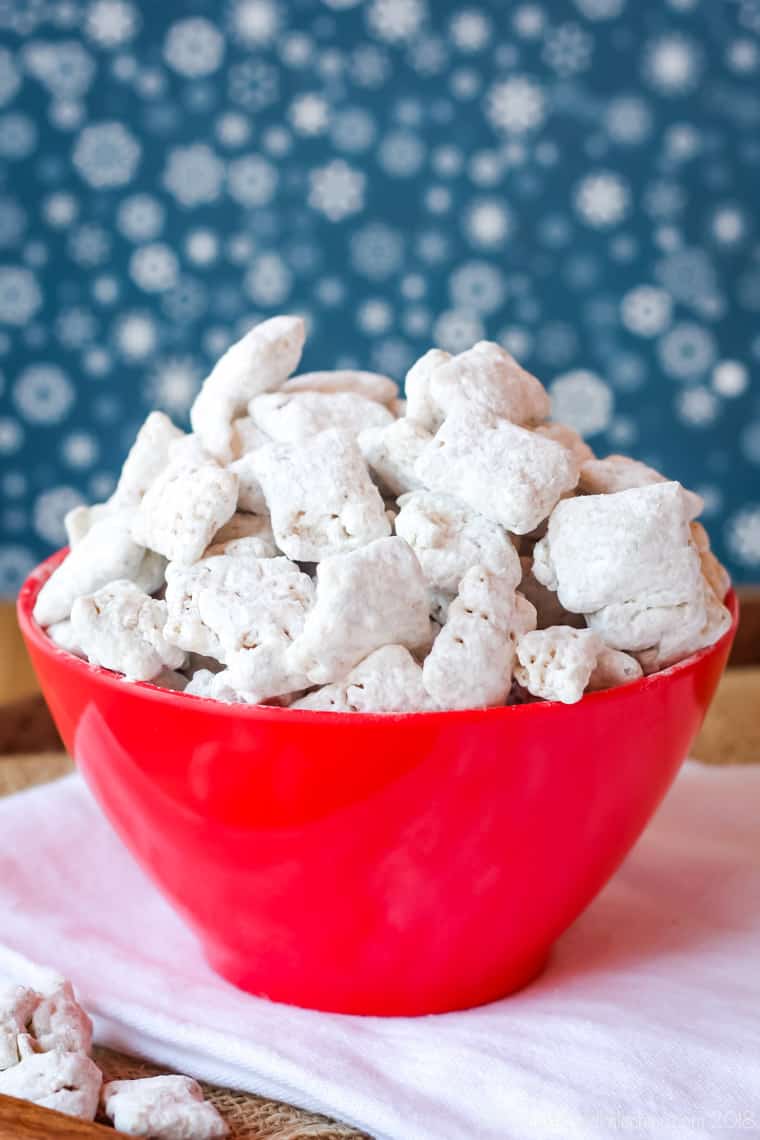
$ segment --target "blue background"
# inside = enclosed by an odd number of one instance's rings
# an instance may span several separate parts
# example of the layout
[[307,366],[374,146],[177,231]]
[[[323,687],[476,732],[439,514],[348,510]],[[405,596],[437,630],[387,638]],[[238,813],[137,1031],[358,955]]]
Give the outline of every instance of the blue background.
[[253,320],[278,311],[301,311],[310,323],[305,368],[360,364],[401,378],[411,361],[433,343],[458,351],[484,335],[502,341],[552,389],[557,415],[581,428],[600,454],[619,449],[645,459],[703,493],[714,543],[738,580],[760,579],[760,238],[755,210],[760,192],[760,0],[564,0],[517,3],[416,0],[162,0],[0,0],[0,592],[11,593],[32,563],[62,541],[62,515],[70,505],[107,496],[132,436],[148,409],[160,405],[182,423],[208,366]]

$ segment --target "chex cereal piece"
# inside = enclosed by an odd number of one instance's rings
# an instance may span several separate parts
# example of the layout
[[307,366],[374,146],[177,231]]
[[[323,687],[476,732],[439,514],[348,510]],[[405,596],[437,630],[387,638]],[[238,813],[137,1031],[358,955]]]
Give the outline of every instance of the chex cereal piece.
[[160,1075],[155,1077],[109,1081],[102,1088],[102,1103],[105,1114],[119,1132],[135,1136],[148,1136],[156,1140],[215,1140],[228,1134],[228,1128],[214,1106],[204,1100],[201,1087],[191,1078],[174,1075]]
[[90,594],[115,579],[134,579],[144,566],[145,547],[132,538],[130,531],[132,516],[131,512],[117,511],[107,513],[96,521],[44,584],[39,592],[34,609],[34,618],[40,625],[47,626],[68,618],[75,600],[82,595]]
[[[584,494],[609,494],[633,488],[668,482],[666,478],[653,468],[641,462],[625,456],[613,454],[601,459],[591,458],[582,464],[578,484],[578,492]],[[694,518],[702,512],[704,505],[702,498],[694,492],[682,488],[690,518]]]
[[526,555],[520,557],[522,575],[518,589],[534,605],[537,615],[537,627],[541,629],[557,625],[567,625],[582,629],[585,623],[582,615],[572,613],[563,607],[555,591],[549,589],[536,579],[533,573],[533,557]]
[[405,380],[406,412],[407,419],[418,424],[431,433],[437,431],[444,419],[444,414],[433,398],[431,390],[431,378],[434,371],[452,359],[451,354],[442,350],[433,348],[420,357],[407,373]]
[[449,494],[467,503],[476,511],[516,534],[527,534],[551,513],[563,493],[574,489],[578,474],[577,464],[571,452],[563,446],[496,416],[474,412],[468,405],[458,404],[416,461],[415,473],[427,488]]
[[397,713],[429,710],[435,707],[423,684],[421,668],[406,648],[400,645],[386,645],[372,653],[351,670],[343,681],[322,687],[294,702],[291,707],[305,709],[356,712]]
[[561,444],[572,451],[579,465],[594,459],[594,452],[577,431],[568,425],[557,423],[547,423],[534,429],[537,434]]
[[190,416],[193,429],[208,452],[221,461],[228,462],[233,459],[233,420],[245,412],[248,402],[256,395],[278,387],[295,369],[300,359],[305,337],[305,327],[302,319],[294,316],[278,316],[257,325],[225,352],[206,379],[192,407]]
[[238,503],[238,479],[232,471],[222,468],[212,461],[195,465],[176,458],[162,472],[147,491],[135,515],[132,525],[132,535],[136,541],[174,562],[192,563],[200,558],[216,532],[232,517]]
[[637,601],[643,606],[680,604],[694,598],[701,580],[699,556],[690,539],[688,506],[679,483],[660,483],[609,494],[580,496],[560,502],[551,515],[546,536],[534,548],[533,574],[544,586],[557,591],[561,604],[574,613],[591,614],[609,605]]
[[137,506],[149,487],[169,462],[169,449],[171,444],[184,438],[184,433],[174,425],[163,412],[155,411],[149,414],[139,431],[123,465],[118,483],[111,502],[119,506]]
[[268,515],[268,509],[263,489],[254,468],[254,457],[256,450],[245,454],[238,459],[229,464],[227,469],[238,479],[238,495],[237,506],[239,512],[261,515]]
[[257,395],[249,404],[249,411],[256,424],[274,440],[281,442],[297,443],[329,428],[341,429],[355,435],[366,428],[383,427],[395,422],[392,413],[380,403],[353,392],[335,392],[308,391],[291,393],[278,392]]
[[692,541],[699,553],[703,576],[706,580],[718,599],[722,602],[731,586],[731,580],[727,570],[712,552],[709,537],[704,527],[699,522],[691,522],[690,527]]
[[325,393],[353,393],[387,406],[398,396],[398,387],[392,379],[384,375],[368,371],[349,369],[309,372],[290,377],[280,387],[281,392],[290,393],[311,391]]
[[524,426],[534,426],[547,419],[550,413],[550,402],[548,394],[541,383],[517,363],[510,353],[494,342],[482,341],[434,369],[430,376],[430,391],[433,402],[446,415],[463,402],[483,412],[492,414]]
[[347,433],[331,429],[307,439],[298,445],[272,444],[253,453],[244,461],[249,462],[263,489],[277,545],[287,556],[297,561],[318,562],[329,556],[354,549],[390,533],[390,527],[381,496],[371,480],[364,460],[354,439]]
[[252,417],[246,415],[235,419],[232,424],[231,453],[233,459],[237,459],[272,441],[270,438],[254,421]]
[[663,669],[718,641],[731,626],[731,614],[720,601],[705,581],[699,601],[674,608],[671,621],[665,626],[657,643],[638,652],[637,658],[646,674]]
[[374,478],[384,494],[394,497],[414,489],[422,488],[422,482],[415,474],[415,465],[423,450],[433,438],[430,432],[421,425],[407,418],[398,420],[386,427],[367,428],[358,434],[358,444]]
[[587,691],[596,691],[610,689],[637,679],[643,675],[643,670],[636,658],[619,650],[612,649],[604,644],[598,655],[595,667],[589,679],[587,687]]
[[59,1049],[70,1052],[81,1052],[89,1054],[92,1042],[92,1021],[76,999],[71,982],[65,980],[49,994],[42,996],[31,1016],[31,1032],[38,1047],[44,1051]]
[[110,501],[104,503],[97,503],[90,506],[80,505],[69,510],[64,517],[64,524],[67,536],[68,546],[73,547],[81,541],[97,521],[113,511]]
[[424,686],[438,707],[455,709],[491,706],[505,703],[511,686],[514,646],[509,635],[515,612],[515,591],[512,576],[500,577],[479,566],[474,566],[462,577],[457,596],[450,604],[445,622],[422,666]]
[[318,567],[316,599],[306,618],[303,631],[292,647],[289,661],[294,671],[304,673],[311,683],[322,684],[342,679],[357,663],[385,644],[399,644],[413,651],[427,646],[431,637],[426,584],[420,565],[410,546],[401,537],[380,538],[350,553],[325,559]]
[[85,1120],[94,1120],[98,1105],[102,1076],[100,1068],[83,1052],[66,1052],[59,1049],[37,1053],[26,1047],[21,1061],[0,1073],[0,1094],[15,1097]]
[[71,618],[73,634],[91,663],[123,673],[128,679],[149,681],[165,668],[180,669],[185,661],[185,653],[166,641],[163,632],[167,617],[166,603],[149,597],[130,581],[115,580],[91,594],[77,598],[72,608]]
[[172,691],[183,692],[188,684],[188,678],[181,672],[171,669],[164,669],[153,678],[150,683],[158,687]]
[[46,631],[51,640],[60,648],[79,657],[84,657],[86,656],[73,630],[70,618],[68,618],[48,626]]
[[603,648],[601,640],[592,630],[580,630],[564,626],[556,626],[526,633],[517,641],[516,652],[515,676],[518,682],[534,695],[546,700],[574,703],[581,699],[595,668],[598,657]]
[[32,989],[11,983],[0,985],[0,1072],[17,1064],[20,1058],[18,1036],[26,1033],[33,1014],[41,999],[41,995]]
[[520,580],[521,568],[516,549],[504,528],[474,511],[457,499],[437,492],[415,491],[400,497],[398,501],[401,509],[395,520],[395,532],[407,541],[415,552],[431,590],[456,592],[463,575],[473,566],[480,565],[495,574],[509,577],[514,589]]
[[256,514],[244,512],[239,512],[234,514],[214,536],[211,543],[203,553],[204,558],[220,554],[235,554],[260,558],[275,557],[277,552],[269,516],[265,514]]

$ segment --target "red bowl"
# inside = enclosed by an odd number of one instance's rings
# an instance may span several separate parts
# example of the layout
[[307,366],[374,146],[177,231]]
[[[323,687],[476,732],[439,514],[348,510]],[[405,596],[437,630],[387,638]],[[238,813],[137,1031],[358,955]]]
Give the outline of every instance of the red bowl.
[[410,1015],[454,1010],[497,999],[524,985],[541,970],[553,943],[594,897],[632,847],[671,783],[703,720],[727,659],[737,622],[737,602],[729,596],[734,625],[718,643],[661,673],[568,705],[556,703],[405,715],[346,714],[228,705],[127,681],[56,648],[31,616],[38,589],[66,553],[62,550],[33,571],[20,592],[18,617],[39,681],[64,742],[119,836],[198,935],[211,966],[238,987],[275,1000],[330,1011],[383,1015]]

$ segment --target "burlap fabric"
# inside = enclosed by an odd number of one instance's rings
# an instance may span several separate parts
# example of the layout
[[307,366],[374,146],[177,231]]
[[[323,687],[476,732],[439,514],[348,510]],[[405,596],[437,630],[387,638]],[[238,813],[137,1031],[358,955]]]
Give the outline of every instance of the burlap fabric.
[[[693,752],[703,762],[724,763],[760,761],[760,668],[733,669],[726,675]],[[366,1135],[350,1127],[281,1103],[245,1093],[206,1085],[206,1093],[228,1122],[233,1137],[261,1140],[367,1140]],[[23,755],[10,755],[0,758],[0,794],[6,794],[59,777],[72,769],[71,761],[63,753],[43,752]],[[97,1048],[94,1055],[108,1079],[127,1078],[155,1074],[165,1070],[109,1050]]]

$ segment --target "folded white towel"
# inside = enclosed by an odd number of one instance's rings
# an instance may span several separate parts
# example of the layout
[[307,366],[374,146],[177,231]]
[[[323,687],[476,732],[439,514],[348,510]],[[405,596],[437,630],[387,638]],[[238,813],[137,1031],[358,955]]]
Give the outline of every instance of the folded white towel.
[[0,802],[0,975],[44,985],[44,965],[71,978],[95,1020],[98,1040],[199,1078],[284,1099],[344,1119],[381,1140],[605,1140],[621,1135],[671,1140],[760,1136],[760,768],[708,769],[688,763],[643,839],[611,883],[556,947],[550,966],[540,979],[518,995],[472,1011],[414,1019],[361,1018],[317,1013],[270,1003],[239,992],[209,971],[192,937],[117,840],[77,776]]

